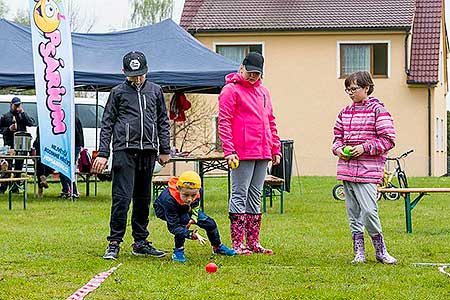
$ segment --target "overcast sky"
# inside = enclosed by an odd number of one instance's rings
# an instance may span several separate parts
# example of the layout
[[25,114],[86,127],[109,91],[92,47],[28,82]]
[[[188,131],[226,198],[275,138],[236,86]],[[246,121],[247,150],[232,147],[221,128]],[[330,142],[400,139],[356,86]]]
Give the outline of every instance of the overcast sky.
[[[80,15],[90,18],[95,18],[95,22],[91,32],[105,32],[121,30],[127,28],[127,23],[130,19],[131,11],[129,0],[73,0],[80,9]],[[28,0],[4,0],[9,9],[8,17],[13,19],[18,9],[24,10],[28,9]],[[178,23],[181,16],[184,0],[174,0],[174,9],[173,20]]]

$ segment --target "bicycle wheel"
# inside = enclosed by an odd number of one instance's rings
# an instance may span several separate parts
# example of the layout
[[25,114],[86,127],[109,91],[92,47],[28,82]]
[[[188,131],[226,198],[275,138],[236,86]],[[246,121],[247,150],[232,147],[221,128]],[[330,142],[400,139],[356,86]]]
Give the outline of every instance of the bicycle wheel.
[[332,193],[335,200],[344,201],[345,199],[344,187],[343,184],[338,184],[334,186]]
[[[394,201],[399,199],[400,197],[400,193],[396,192],[385,192],[384,194],[384,198],[387,200]],[[390,183],[389,183],[387,187],[388,188],[395,188],[397,187]]]

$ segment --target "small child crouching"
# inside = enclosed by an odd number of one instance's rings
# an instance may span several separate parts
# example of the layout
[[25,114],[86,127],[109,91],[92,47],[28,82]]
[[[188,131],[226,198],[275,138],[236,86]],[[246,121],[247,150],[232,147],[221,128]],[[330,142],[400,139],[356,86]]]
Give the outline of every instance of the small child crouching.
[[195,224],[199,227],[204,229],[213,248],[213,253],[229,256],[233,256],[237,253],[221,243],[219,232],[215,221],[199,209],[199,204],[201,181],[200,176],[194,171],[183,172],[180,177],[174,177],[170,178],[168,186],[159,196],[154,203],[155,214],[159,218],[167,222],[168,230],[174,235],[175,245],[172,260],[178,262],[185,263],[184,248],[185,239],[198,240],[201,244],[205,244],[205,239],[195,230],[191,230],[190,226]]

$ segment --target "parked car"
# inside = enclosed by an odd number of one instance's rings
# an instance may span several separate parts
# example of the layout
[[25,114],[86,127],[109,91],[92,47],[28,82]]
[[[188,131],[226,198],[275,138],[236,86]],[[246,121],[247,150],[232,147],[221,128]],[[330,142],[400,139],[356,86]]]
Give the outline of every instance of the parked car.
[[[85,148],[92,154],[93,150],[95,150],[98,145],[101,123],[105,102],[99,99],[98,110],[98,129],[96,129],[96,122],[95,118],[96,114],[96,99],[92,98],[75,98],[75,110],[82,124],[83,128]],[[36,96],[24,96],[20,95],[19,98],[21,99],[24,110],[34,119],[35,123],[33,127],[28,127],[27,131],[32,135],[32,140],[34,141],[36,137],[36,131],[38,124]],[[15,95],[0,95],[0,115],[6,113],[10,108],[10,101]],[[3,146],[3,138],[0,138],[0,146]],[[97,145],[96,142],[96,135],[97,137]]]

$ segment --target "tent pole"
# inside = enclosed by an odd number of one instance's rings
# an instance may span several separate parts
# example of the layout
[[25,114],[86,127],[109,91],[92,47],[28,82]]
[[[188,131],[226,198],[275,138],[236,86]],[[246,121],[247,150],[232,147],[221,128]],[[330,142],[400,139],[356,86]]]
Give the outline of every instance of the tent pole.
[[[176,152],[176,123],[177,122],[173,121],[173,134],[172,132],[173,138],[173,146],[175,149]],[[173,171],[172,169],[173,174],[171,175],[176,176],[176,162],[173,162]]]

